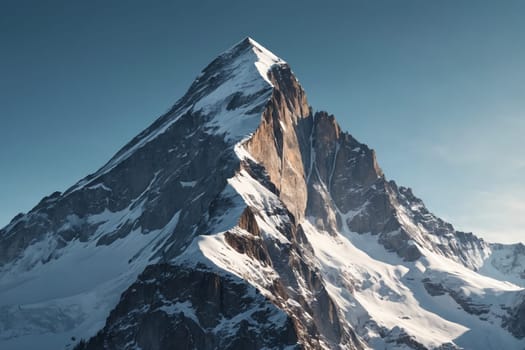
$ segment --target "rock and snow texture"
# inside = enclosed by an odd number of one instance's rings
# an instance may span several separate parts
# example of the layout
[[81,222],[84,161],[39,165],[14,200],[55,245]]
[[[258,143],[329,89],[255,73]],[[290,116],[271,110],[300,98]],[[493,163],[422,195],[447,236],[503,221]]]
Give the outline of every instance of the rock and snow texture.
[[428,211],[411,190],[386,180],[371,149],[340,129],[334,117],[324,112],[312,113],[304,92],[287,63],[248,37],[219,56],[202,71],[185,95],[172,108],[120,150],[108,163],[64,192],[45,197],[31,212],[18,216],[0,232],[0,349],[9,349],[218,349],[525,349],[525,250],[522,245],[490,244],[472,234],[460,232]]

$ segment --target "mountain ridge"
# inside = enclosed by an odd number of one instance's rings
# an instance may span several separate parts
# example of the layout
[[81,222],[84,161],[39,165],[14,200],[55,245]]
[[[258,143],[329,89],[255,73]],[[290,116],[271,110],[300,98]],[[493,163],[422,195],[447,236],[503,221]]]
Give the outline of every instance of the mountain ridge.
[[[313,112],[306,99],[306,95],[288,64],[248,37],[212,61],[173,108],[122,148],[107,164],[63,193],[44,198],[29,214],[20,217],[0,231],[0,294],[6,300],[0,306],[8,317],[0,320],[0,343],[22,347],[34,336],[54,334],[48,341],[63,345],[66,334],[90,338],[76,348],[163,349],[186,339],[185,348],[347,348],[460,348],[471,343],[492,348],[476,338],[488,331],[491,322],[502,326],[488,333],[504,345],[523,346],[522,287],[479,274],[506,279],[523,286],[523,251],[517,247],[491,245],[471,234],[462,233],[429,212],[411,190],[386,179],[375,158],[374,151],[341,130],[334,117],[325,112]],[[41,287],[33,277],[37,274],[49,279],[65,269],[61,261],[75,261],[86,252],[100,258],[99,275],[109,262],[117,267],[106,278],[90,278],[83,288],[67,291],[60,284],[44,298],[33,295],[16,296],[17,285]],[[15,306],[26,305],[51,320],[43,323],[17,311]],[[118,247],[123,254],[110,261],[106,254]],[[92,320],[82,314],[94,307],[100,315]],[[79,305],[88,296],[95,301],[82,309]],[[163,285],[189,285],[173,292]],[[64,314],[69,316],[57,327],[51,324]],[[443,297],[458,308],[454,310],[444,306]],[[211,309],[206,300],[216,300],[217,307]],[[420,323],[437,332],[429,335]],[[77,334],[88,324],[91,331]],[[492,302],[501,294],[506,296],[497,303]],[[83,284],[72,277],[71,284]],[[514,258],[506,258],[510,249]]]

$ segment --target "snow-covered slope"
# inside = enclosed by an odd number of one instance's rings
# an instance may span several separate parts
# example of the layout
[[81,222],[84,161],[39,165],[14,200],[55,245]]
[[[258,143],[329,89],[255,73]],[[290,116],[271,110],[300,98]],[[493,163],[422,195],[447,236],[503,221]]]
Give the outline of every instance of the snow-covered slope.
[[524,247],[490,244],[472,234],[460,232],[428,211],[411,190],[386,180],[371,149],[340,129],[334,117],[324,112],[312,113],[304,92],[288,65],[249,37],[220,55],[199,75],[186,94],[171,109],[119,151],[107,164],[66,191],[43,199],[31,212],[16,217],[0,234],[0,349],[72,348],[81,349],[217,349],[281,349],[286,348],[327,349],[525,349]]

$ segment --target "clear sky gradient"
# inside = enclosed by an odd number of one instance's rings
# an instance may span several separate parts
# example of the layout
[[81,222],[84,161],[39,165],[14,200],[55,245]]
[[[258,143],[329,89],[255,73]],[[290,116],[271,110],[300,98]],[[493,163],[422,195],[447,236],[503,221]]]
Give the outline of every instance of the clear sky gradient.
[[451,222],[459,229],[473,232],[491,241],[512,242],[525,241],[525,1],[390,0],[336,1],[47,1],[2,0],[0,5],[0,226],[5,226],[17,212],[27,212],[44,196],[56,190],[62,191],[106,162],[118,149],[170,107],[185,91],[202,68],[221,52],[246,36],[250,36],[290,63],[306,91],[314,110],[326,110],[335,115],[343,128],[376,150],[379,161],[387,177],[412,188],[433,212]]

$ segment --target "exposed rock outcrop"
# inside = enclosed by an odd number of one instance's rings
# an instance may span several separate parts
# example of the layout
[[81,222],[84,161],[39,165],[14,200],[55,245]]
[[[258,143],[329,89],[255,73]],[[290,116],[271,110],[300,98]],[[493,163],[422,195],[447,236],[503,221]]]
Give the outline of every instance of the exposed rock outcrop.
[[76,347],[76,350],[105,349],[128,349],[132,347],[138,347],[144,350],[160,350],[175,348],[183,350],[198,349],[282,349],[289,347],[295,348],[297,341],[292,319],[272,304],[252,287],[236,277],[200,269],[192,269],[164,264],[149,266],[133,285],[122,295],[121,301],[111,313],[105,327],[94,337]]
[[309,166],[310,132],[312,125],[312,115],[303,90],[287,65],[274,67],[269,73],[269,77],[274,87],[272,96],[262,115],[261,122],[255,133],[245,145],[249,153],[264,167],[273,183],[279,192],[280,197],[293,214],[297,221],[304,217],[308,195],[306,185],[306,178],[305,173]]

